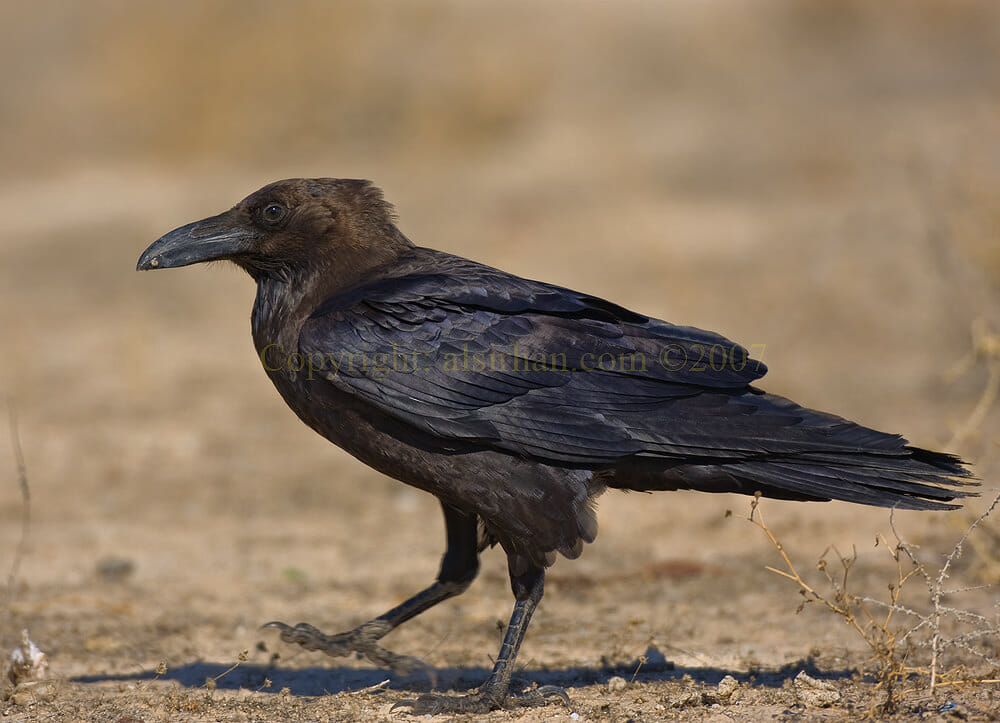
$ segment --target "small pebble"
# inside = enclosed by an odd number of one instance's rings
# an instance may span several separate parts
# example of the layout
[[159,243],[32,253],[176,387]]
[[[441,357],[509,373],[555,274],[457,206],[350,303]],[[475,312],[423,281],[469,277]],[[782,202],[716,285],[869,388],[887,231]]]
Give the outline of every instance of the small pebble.
[[609,679],[607,685],[609,691],[619,691],[625,689],[627,685],[627,683],[623,677],[619,676],[614,676]]

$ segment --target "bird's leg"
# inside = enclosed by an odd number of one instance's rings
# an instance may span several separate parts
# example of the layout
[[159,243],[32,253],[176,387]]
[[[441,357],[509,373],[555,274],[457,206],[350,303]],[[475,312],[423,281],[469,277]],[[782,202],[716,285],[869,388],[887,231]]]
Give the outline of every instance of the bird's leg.
[[555,686],[544,686],[525,692],[510,692],[510,682],[517,655],[532,615],[543,595],[544,568],[534,567],[520,576],[510,575],[516,601],[497,659],[490,677],[473,693],[461,696],[451,696],[435,694],[425,694],[416,699],[399,701],[392,708],[407,707],[415,714],[460,713],[483,713],[496,709],[543,705],[552,697],[560,698],[565,704],[569,705],[569,698],[565,691]]
[[415,657],[396,654],[377,645],[378,641],[399,625],[447,599],[464,592],[479,572],[477,521],[476,515],[465,513],[442,502],[446,526],[447,547],[437,579],[433,584],[382,615],[347,632],[333,635],[327,635],[308,623],[299,623],[293,627],[282,622],[269,622],[262,627],[279,629],[282,641],[298,644],[308,650],[317,650],[334,657],[346,656],[356,652],[362,654],[375,664],[401,674],[407,674],[418,668],[431,672],[430,666]]

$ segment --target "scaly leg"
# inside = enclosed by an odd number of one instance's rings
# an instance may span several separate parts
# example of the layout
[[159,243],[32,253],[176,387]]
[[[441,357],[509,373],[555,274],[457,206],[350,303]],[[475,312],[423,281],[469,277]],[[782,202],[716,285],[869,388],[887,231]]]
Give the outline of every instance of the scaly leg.
[[298,644],[308,650],[318,650],[334,657],[346,656],[356,652],[362,654],[375,664],[401,674],[407,674],[418,668],[425,669],[434,679],[430,666],[415,657],[396,654],[377,645],[378,641],[399,625],[443,601],[465,591],[477,575],[479,564],[478,558],[477,519],[475,515],[464,513],[442,502],[446,526],[447,546],[437,579],[432,585],[380,616],[348,632],[328,636],[308,623],[299,623],[293,627],[282,622],[270,622],[261,627],[278,629],[283,642]]
[[520,576],[511,578],[516,600],[512,615],[491,676],[473,693],[462,696],[451,696],[435,694],[425,694],[414,700],[402,700],[392,707],[410,707],[412,714],[463,713],[484,713],[490,710],[515,707],[545,705],[549,697],[558,697],[569,706],[569,698],[565,691],[555,686],[545,686],[523,693],[510,693],[510,682],[519,648],[522,642],[532,615],[543,594],[544,568],[533,568]]

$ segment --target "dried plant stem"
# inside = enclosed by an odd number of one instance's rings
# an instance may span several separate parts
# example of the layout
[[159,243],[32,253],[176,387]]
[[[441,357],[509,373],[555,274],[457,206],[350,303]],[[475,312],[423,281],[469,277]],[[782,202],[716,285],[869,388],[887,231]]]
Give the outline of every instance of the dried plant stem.
[[945,383],[950,383],[973,368],[978,360],[985,360],[988,372],[988,379],[978,400],[965,420],[957,426],[947,445],[947,449],[955,449],[972,435],[982,424],[1000,394],[1000,334],[991,331],[983,320],[979,319],[972,324],[972,348],[966,356],[952,367],[944,376]]
[[[970,681],[961,680],[963,681],[956,681],[938,682],[936,686],[940,687],[964,685],[969,685]],[[981,679],[974,681],[977,684],[996,684],[1000,683],[1000,679]]]
[[963,547],[971,533],[985,520],[990,516],[1000,503],[1000,495],[996,495],[992,502],[982,514],[974,520],[953,548],[941,568],[932,588],[932,600],[934,612],[933,635],[931,643],[930,686],[933,691],[938,683],[938,661],[941,645],[940,621],[942,612],[941,599],[945,592],[943,586],[952,565],[961,555]]
[[843,616],[860,634],[864,635],[864,631],[852,613],[845,607],[827,599],[806,582],[798,572],[785,550],[782,544],[767,526],[759,509],[759,495],[751,503],[751,510],[749,516],[743,517],[764,532],[768,539],[780,554],[787,570],[781,570],[767,565],[765,569],[793,581],[800,586],[800,594],[806,596],[807,600],[820,602],[833,612]]
[[16,411],[12,402],[8,399],[9,421],[11,443],[14,454],[22,500],[21,532],[11,565],[7,580],[7,589],[4,610],[9,611],[14,599],[16,581],[21,561],[24,555],[30,530],[31,510],[30,490],[18,428]]
[[947,447],[953,449],[970,436],[982,423],[1000,394],[1000,359],[994,359],[988,366],[989,374],[987,382],[979,399],[971,412],[964,422],[957,427]]

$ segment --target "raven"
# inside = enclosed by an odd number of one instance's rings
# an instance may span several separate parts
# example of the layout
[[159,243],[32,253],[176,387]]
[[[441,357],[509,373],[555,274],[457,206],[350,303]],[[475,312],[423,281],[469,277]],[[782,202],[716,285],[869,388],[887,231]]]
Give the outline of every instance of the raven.
[[439,498],[448,542],[436,582],[390,611],[348,632],[330,636],[307,624],[270,623],[285,641],[337,657],[360,652],[376,664],[406,673],[424,663],[382,648],[377,642],[398,625],[467,588],[476,576],[482,549],[498,543],[506,553],[515,606],[492,674],[475,692],[455,697],[433,694],[402,702],[417,711],[477,712],[568,697],[550,685],[523,694],[511,690],[511,672],[528,623],[543,594],[544,573],[559,553],[573,559],[596,537],[595,499],[608,488],[645,491],[688,489],[812,501],[840,500],[878,506],[928,510],[954,508],[953,499],[969,496],[970,474],[958,457],[910,446],[902,436],[880,432],[765,392],[753,385],[767,370],[746,349],[714,333],[660,321],[588,294],[515,276],[458,256],[416,246],[398,230],[393,209],[370,181],[340,179],[290,179],[264,186],[224,213],[180,227],[155,241],[139,258],[139,271],[229,259],[256,281],[251,334],[264,369],[288,405],[307,425],[369,466]]

